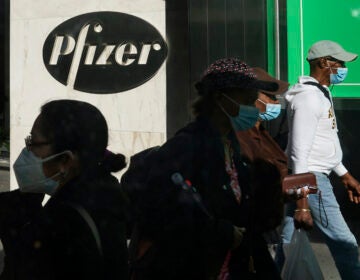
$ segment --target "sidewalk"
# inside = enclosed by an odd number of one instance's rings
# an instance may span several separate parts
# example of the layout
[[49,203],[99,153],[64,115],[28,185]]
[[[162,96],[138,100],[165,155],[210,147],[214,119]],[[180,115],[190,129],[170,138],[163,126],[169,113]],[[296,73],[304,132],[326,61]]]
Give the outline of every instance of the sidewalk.
[[315,229],[314,232],[309,238],[312,247],[317,259],[325,280],[341,280],[341,278],[335,265],[334,261],[328,248],[326,244],[325,243],[318,240],[318,231],[317,233]]

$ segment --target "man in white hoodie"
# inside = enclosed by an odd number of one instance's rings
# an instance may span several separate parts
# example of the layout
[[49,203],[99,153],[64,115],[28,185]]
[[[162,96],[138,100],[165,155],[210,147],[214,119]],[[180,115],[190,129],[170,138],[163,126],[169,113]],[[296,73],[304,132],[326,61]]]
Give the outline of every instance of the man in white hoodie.
[[360,184],[348,171],[342,163],[342,152],[337,132],[337,126],[332,97],[328,85],[340,83],[345,79],[347,72],[345,63],[356,59],[358,55],[346,51],[337,43],[327,40],[323,40],[312,45],[308,52],[307,59],[310,65],[310,76],[303,76],[299,78],[299,82],[292,87],[286,94],[285,98],[288,103],[289,137],[287,151],[290,167],[294,174],[312,172],[316,175],[318,186],[321,192],[322,204],[318,193],[301,199],[292,205],[288,206],[283,233],[283,243],[289,243],[295,227],[308,230],[312,228],[314,223],[325,236],[326,242],[331,252],[342,279],[360,279],[360,264],[358,258],[358,247],[357,242],[347,225],[341,213],[328,177],[333,170],[340,177],[348,193],[349,199],[356,204],[360,203]]

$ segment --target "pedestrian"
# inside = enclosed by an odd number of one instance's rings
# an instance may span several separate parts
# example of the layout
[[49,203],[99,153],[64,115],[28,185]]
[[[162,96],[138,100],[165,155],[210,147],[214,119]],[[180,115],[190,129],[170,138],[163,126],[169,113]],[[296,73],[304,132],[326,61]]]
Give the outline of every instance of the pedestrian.
[[281,190],[279,174],[274,182],[270,177],[267,186],[257,184],[255,179],[268,174],[268,164],[263,162],[253,166],[247,164],[239,157],[241,149],[234,132],[253,128],[259,117],[259,110],[253,106],[259,90],[276,91],[278,87],[277,83],[259,80],[254,72],[248,65],[237,58],[218,59],[208,67],[201,79],[196,85],[198,97],[193,104],[195,119],[180,130],[162,146],[154,152],[148,173],[146,187],[131,206],[137,210],[136,227],[137,234],[132,239],[130,245],[134,254],[130,259],[130,267],[134,279],[236,279],[254,277],[254,279],[280,279],[279,275],[262,236],[263,232],[279,225],[282,218]]
[[[288,173],[288,166],[287,157],[285,153],[264,126],[264,123],[278,118],[281,112],[281,105],[276,96],[283,95],[288,89],[289,83],[275,78],[270,75],[263,69],[259,67],[254,67],[253,70],[260,80],[276,82],[279,86],[278,90],[273,92],[263,90],[258,92],[258,97],[255,102],[255,107],[259,109],[259,118],[254,127],[244,131],[239,131],[235,133],[239,141],[241,149],[240,148],[241,155],[244,161],[250,163],[260,159],[265,161],[276,167],[274,174],[270,174],[258,178],[258,184],[267,185],[270,178],[274,178],[273,180],[282,180]],[[271,250],[272,250],[274,244],[279,244],[281,240],[278,227],[277,228],[268,232],[264,233],[264,236]],[[279,171],[281,178],[275,179]],[[288,197],[284,196],[284,200],[288,200]]]
[[264,126],[264,122],[275,120],[281,114],[281,105],[276,95],[283,95],[288,89],[290,83],[276,79],[268,74],[265,70],[259,67],[254,67],[253,70],[259,79],[266,81],[271,81],[277,83],[279,86],[278,90],[273,92],[264,90],[258,92],[258,97],[255,102],[255,107],[259,109],[259,118],[254,127],[248,130],[235,132],[240,143],[242,156],[246,161],[251,162],[259,158],[267,160],[278,167],[282,177],[286,176],[288,173],[287,157],[285,153],[271,136]]
[[[25,139],[25,147],[16,160],[13,167],[20,190],[0,194],[0,236],[4,246],[6,256],[5,271],[0,279],[127,279],[127,252],[125,232],[125,197],[116,178],[109,173],[125,168],[125,156],[105,150],[108,144],[108,128],[104,117],[96,107],[88,103],[74,100],[56,100],[47,103],[41,107],[41,112],[33,124],[30,135]],[[40,205],[45,192],[51,196],[44,206]]]
[[356,60],[357,55],[344,50],[338,43],[328,40],[323,40],[313,44],[306,55],[310,66],[310,76],[300,76],[298,82],[287,92],[285,97],[287,101],[289,128],[289,136],[287,152],[293,174],[311,172],[315,174],[319,190],[321,191],[321,198],[319,193],[298,200],[294,203],[288,205],[283,232],[283,243],[289,243],[295,227],[310,230],[314,223],[323,234],[342,279],[360,279],[360,264],[358,258],[358,247],[357,242],[346,223],[341,213],[339,205],[335,197],[329,176],[332,171],[339,176],[347,191],[350,201],[358,204],[360,200],[360,184],[350,173],[342,163],[342,151],[337,133],[338,131],[332,98],[329,86],[341,83],[345,78],[348,71],[344,63]]

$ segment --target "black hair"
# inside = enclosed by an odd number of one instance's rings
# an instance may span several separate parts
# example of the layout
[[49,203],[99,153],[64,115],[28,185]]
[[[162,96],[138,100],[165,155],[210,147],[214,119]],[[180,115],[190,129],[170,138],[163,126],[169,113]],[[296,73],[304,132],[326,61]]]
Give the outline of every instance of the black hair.
[[101,112],[94,106],[88,103],[80,101],[63,99],[65,100],[60,100],[50,101],[42,106],[40,115],[41,121],[40,129],[44,135],[51,143],[55,154],[66,150],[70,150],[77,155],[82,169],[93,169],[99,166],[103,166],[105,170],[114,172],[120,170],[126,166],[125,157],[120,154],[105,154],[108,141],[108,127],[105,119]]
[[207,116],[211,115],[216,105],[215,93],[205,93],[207,94],[202,94],[197,97],[192,103],[191,105],[192,109],[192,112],[194,116]]

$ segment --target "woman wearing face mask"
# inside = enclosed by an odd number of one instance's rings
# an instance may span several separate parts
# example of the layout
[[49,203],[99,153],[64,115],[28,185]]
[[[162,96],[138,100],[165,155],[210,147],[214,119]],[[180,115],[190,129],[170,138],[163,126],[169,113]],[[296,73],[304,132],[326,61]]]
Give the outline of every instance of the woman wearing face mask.
[[[125,157],[120,154],[116,155],[106,150],[108,139],[108,129],[104,117],[97,108],[87,103],[73,100],[59,100],[50,102],[42,106],[40,114],[35,121],[30,134],[25,140],[25,146],[13,166],[20,190],[2,194],[0,200],[7,205],[6,214],[2,212],[0,216],[0,236],[4,245],[6,256],[5,269],[1,279],[127,279],[127,250],[126,246],[124,209],[125,199],[117,179],[110,174],[125,167]],[[42,208],[41,203],[44,192],[52,196]]]
[[[289,83],[276,79],[269,75],[266,71],[258,67],[253,68],[259,79],[276,82],[279,86],[278,90],[274,92],[264,91],[258,91],[258,97],[255,102],[255,106],[259,109],[259,117],[254,127],[251,128],[245,131],[240,131],[236,133],[237,138],[241,146],[241,156],[244,161],[250,164],[259,161],[267,162],[268,175],[266,176],[257,177],[257,183],[266,186],[271,178],[274,180],[281,180],[284,176],[288,175],[287,156],[277,143],[267,131],[263,125],[263,122],[276,119],[281,114],[281,106],[275,95],[283,95],[288,89]],[[276,230],[271,230],[264,235],[269,244],[276,244],[280,242],[280,236]],[[276,175],[280,172],[281,178]],[[272,166],[272,168],[268,168],[268,166]],[[273,170],[273,174],[271,174],[271,170]],[[267,190],[271,191],[271,187]]]
[[[261,233],[269,228],[274,228],[281,222],[281,216],[269,221],[269,214],[282,212],[282,205],[271,205],[272,198],[278,199],[281,195],[281,188],[277,181],[272,193],[262,200],[262,191],[250,183],[254,169],[245,164],[240,157],[240,148],[234,132],[250,129],[256,124],[260,111],[253,106],[259,90],[276,91],[278,84],[271,82],[261,81],[247,64],[236,58],[219,59],[210,65],[196,86],[199,96],[193,105],[195,120],[184,127],[156,151],[156,159],[151,162],[146,188],[139,195],[139,199],[130,202],[132,207],[138,214],[134,222],[138,231],[137,238],[132,239],[130,246],[135,253],[129,260],[134,279],[188,279],[231,279],[236,279],[254,277],[260,279],[280,279],[264,241],[261,237]],[[255,215],[252,207],[261,207],[268,209],[260,215]],[[184,180],[173,179],[178,172]],[[260,200],[265,204],[256,205]],[[275,211],[274,206],[281,209]]]
[[274,92],[264,91],[258,91],[258,97],[255,102],[255,107],[259,109],[259,117],[254,127],[248,130],[236,132],[236,134],[241,145],[241,153],[244,160],[248,162],[252,162],[258,158],[266,160],[277,166],[283,178],[288,174],[287,158],[284,152],[266,130],[262,124],[265,121],[270,121],[275,119],[281,114],[281,105],[275,96],[283,94],[288,90],[289,83],[273,78],[263,69],[256,67],[252,69],[257,74],[258,78],[267,81],[271,81],[277,83],[279,86],[278,90]]

